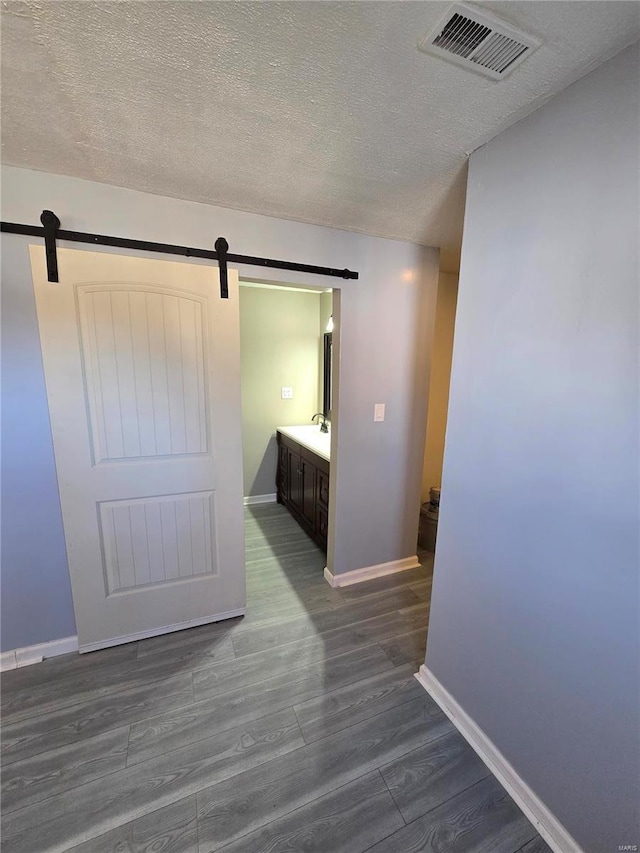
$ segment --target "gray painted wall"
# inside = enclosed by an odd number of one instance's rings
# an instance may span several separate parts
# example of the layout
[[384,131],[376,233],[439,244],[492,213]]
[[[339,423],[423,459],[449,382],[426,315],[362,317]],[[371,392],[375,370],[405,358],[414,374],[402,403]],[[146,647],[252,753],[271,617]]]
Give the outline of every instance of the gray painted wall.
[[[318,409],[318,376],[322,372],[319,353],[320,291],[286,291],[281,289],[240,286],[240,314],[244,496],[271,494],[275,492],[277,453],[275,431],[277,427],[311,423],[311,418]],[[293,387],[293,398],[283,400],[280,393],[283,386]]]
[[1,557],[2,564],[1,617],[2,651],[73,635],[76,631],[61,514],[32,283],[24,238],[5,240],[3,235],[1,250],[2,296],[1,340],[2,346],[2,413],[1,520],[2,524]]
[[[427,402],[430,341],[438,268],[438,251],[409,244],[135,192],[116,187],[6,166],[2,173],[2,218],[7,220],[37,224],[42,208],[54,209],[66,228],[208,247],[222,233],[229,241],[232,251],[359,270],[359,281],[331,280],[330,285],[342,288],[337,304],[342,314],[343,345],[336,343],[336,358],[342,359],[338,396],[339,417],[333,424],[332,466],[340,470],[339,484],[333,477],[328,563],[334,573],[406,557],[415,553]],[[28,238],[3,234],[3,298],[9,295],[3,306],[5,389],[3,416],[6,426],[3,455],[13,474],[5,479],[3,545],[2,650],[71,635],[74,631],[51,444],[27,251]],[[276,271],[270,281],[328,287],[327,278]],[[373,424],[374,402],[387,403],[387,422]],[[256,278],[255,267],[238,267],[242,278]]]
[[639,148],[638,47],[625,51],[471,156],[438,537],[426,664],[588,853],[605,853],[639,841],[638,808],[639,555],[638,550],[638,225]]

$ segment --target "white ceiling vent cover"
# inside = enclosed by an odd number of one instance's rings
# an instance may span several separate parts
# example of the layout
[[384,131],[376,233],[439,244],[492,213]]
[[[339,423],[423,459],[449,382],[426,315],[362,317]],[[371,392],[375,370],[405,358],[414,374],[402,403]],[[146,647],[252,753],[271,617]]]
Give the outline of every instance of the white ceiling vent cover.
[[509,74],[540,46],[541,42],[532,36],[513,27],[493,15],[459,2],[451,7],[445,17],[441,19],[436,28],[420,40],[418,47],[421,51],[435,55],[496,80],[504,79]]

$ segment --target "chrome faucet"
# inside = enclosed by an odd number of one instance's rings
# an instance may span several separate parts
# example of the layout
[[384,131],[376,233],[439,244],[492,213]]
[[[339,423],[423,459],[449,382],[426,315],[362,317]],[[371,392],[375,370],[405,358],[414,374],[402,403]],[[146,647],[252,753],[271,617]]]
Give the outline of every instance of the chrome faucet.
[[316,417],[322,419],[320,426],[320,431],[324,433],[328,433],[329,429],[328,430],[327,419],[323,412],[320,412],[313,415],[311,421],[315,422]]

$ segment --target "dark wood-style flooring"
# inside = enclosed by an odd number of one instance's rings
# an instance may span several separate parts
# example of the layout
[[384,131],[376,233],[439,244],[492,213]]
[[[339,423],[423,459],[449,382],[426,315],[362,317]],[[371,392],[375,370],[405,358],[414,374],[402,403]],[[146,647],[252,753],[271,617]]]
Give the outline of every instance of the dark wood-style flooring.
[[60,657],[4,674],[2,697],[2,853],[212,853],[414,853],[541,853],[550,849],[412,675],[424,658],[431,584],[430,559],[421,568],[335,591],[323,580],[324,557],[281,506],[267,505],[246,511],[248,616],[81,656]]

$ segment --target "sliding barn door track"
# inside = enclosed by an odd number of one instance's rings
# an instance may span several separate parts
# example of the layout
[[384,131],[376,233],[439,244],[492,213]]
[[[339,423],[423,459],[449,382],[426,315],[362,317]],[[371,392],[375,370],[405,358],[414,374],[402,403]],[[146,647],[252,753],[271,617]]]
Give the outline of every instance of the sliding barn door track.
[[220,237],[215,241],[213,250],[81,232],[61,229],[59,219],[52,211],[44,210],[40,218],[42,227],[1,221],[0,231],[10,233],[44,238],[45,243],[48,278],[49,282],[58,282],[57,240],[107,246],[205,259],[217,261],[219,266],[221,298],[228,298],[227,263],[241,264],[348,279],[358,279],[359,273],[346,269],[339,269],[232,253],[228,251],[229,245],[224,237]]

